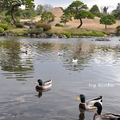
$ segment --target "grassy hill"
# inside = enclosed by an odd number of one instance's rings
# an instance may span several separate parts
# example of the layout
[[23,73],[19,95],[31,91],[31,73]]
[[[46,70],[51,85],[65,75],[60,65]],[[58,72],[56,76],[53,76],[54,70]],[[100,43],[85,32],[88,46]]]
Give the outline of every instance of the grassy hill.
[[[106,32],[105,27],[104,25],[100,24],[99,20],[101,19],[97,17],[93,18],[95,19],[83,19],[83,24],[81,28],[84,28],[88,30],[98,31],[102,32],[100,31],[105,32]],[[52,23],[52,25],[56,25],[55,24],[60,22],[60,17],[63,13],[62,9],[57,7],[55,9],[54,7],[52,11],[51,11],[56,17],[54,23]],[[72,21],[68,22],[66,28],[77,28],[77,27],[79,24],[79,20],[75,20],[73,19]],[[113,33],[111,32],[115,32],[116,28],[116,27],[120,25],[120,20],[118,20],[117,19],[116,24],[108,26],[108,32]]]
[[[57,30],[57,32],[72,31],[74,30],[74,32],[78,32],[76,31],[82,32],[95,31],[109,33],[114,33],[116,31],[116,27],[120,25],[120,20],[118,20],[117,19],[116,24],[108,26],[108,30],[106,32],[105,27],[105,26],[99,23],[100,18],[96,17],[93,19],[83,19],[83,24],[81,28],[80,28],[81,30],[76,29],[79,24],[79,20],[75,20],[73,19],[72,21],[68,22],[66,26],[61,28],[59,27],[55,27],[56,22],[57,23],[60,23],[60,16],[62,16],[63,12],[62,8],[58,7],[56,7],[51,10],[51,11],[56,17],[55,16],[55,21],[51,23],[53,30],[52,28],[52,32],[56,32]],[[32,21],[38,21],[40,20],[40,16],[38,16]],[[23,21],[28,21],[29,20],[25,20]],[[24,20],[20,20],[22,21]]]

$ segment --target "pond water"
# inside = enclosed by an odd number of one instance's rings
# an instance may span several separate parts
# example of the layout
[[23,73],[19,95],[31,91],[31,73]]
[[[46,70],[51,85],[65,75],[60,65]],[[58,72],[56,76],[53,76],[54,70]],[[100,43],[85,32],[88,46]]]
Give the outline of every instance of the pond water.
[[[78,106],[79,106],[80,101],[75,99],[81,94],[85,94],[86,99],[97,97],[101,95],[103,96],[103,113],[110,112],[120,114],[120,92],[119,94],[120,86],[120,38],[114,37],[108,38],[112,41],[95,41],[95,38],[54,39],[23,38],[15,37],[1,37],[0,40],[0,104],[0,120],[83,120],[81,117]],[[46,92],[38,93],[35,89],[36,84],[34,83],[38,79],[42,79],[43,81],[51,79],[53,80],[53,85],[51,90]],[[85,112],[85,116],[84,120],[88,120],[92,120],[94,113],[90,112]],[[77,63],[72,62],[73,59],[78,59]],[[58,55],[58,53],[62,53],[62,55]]]

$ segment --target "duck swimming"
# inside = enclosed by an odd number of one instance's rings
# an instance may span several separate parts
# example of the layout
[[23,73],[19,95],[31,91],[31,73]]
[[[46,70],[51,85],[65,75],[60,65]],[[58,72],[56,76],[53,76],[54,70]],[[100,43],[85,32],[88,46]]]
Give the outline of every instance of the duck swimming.
[[118,115],[111,113],[106,113],[101,115],[102,110],[102,106],[99,102],[95,102],[97,103],[93,103],[95,104],[90,107],[95,107],[93,106],[97,107],[97,114],[96,112],[93,118],[93,120],[120,120],[120,115]]
[[44,82],[40,79],[39,79],[34,83],[36,83],[40,84],[36,86],[36,90],[39,91],[46,91],[51,89],[52,85],[52,80],[51,79]]
[[90,106],[95,104],[93,103],[100,102],[98,103],[102,104],[102,96],[96,98],[90,99],[86,101],[85,99],[85,95],[81,94],[79,95],[81,96],[77,97],[77,100],[81,100],[81,103],[79,104],[79,108],[83,110],[95,110],[96,108],[97,107],[92,107]]

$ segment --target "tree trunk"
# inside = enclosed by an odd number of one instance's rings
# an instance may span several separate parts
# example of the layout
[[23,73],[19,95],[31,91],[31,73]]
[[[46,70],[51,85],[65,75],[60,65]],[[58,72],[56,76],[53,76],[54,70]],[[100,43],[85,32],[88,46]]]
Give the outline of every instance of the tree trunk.
[[11,11],[10,12],[12,19],[14,25],[16,22],[15,18],[14,17],[14,12],[15,8],[19,7],[20,6],[22,5],[20,4],[16,4],[12,6],[11,7]]
[[80,25],[76,28],[80,28],[82,25],[83,24],[82,19],[78,19],[80,20]]
[[15,21],[13,11],[11,8],[11,17],[14,25],[16,23],[16,19]]
[[105,30],[107,30],[107,25],[105,23]]
[[66,21],[64,24],[65,28],[66,26]]

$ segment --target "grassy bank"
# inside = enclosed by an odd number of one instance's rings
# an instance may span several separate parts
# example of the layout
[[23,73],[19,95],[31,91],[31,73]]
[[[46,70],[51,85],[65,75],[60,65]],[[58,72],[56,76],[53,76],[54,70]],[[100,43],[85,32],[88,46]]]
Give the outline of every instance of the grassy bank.
[[89,30],[82,28],[76,29],[78,28],[70,28],[58,27],[54,27],[48,32],[58,34],[64,34],[69,37],[71,36],[75,36],[73,35],[78,36],[104,36],[106,35],[102,32],[100,32]]
[[[105,34],[104,34],[101,32],[100,32],[89,30],[82,28],[76,29],[78,28],[73,28],[59,27],[55,27],[53,26],[51,30],[47,31],[47,33],[53,33],[58,35],[63,34],[67,36],[69,38],[72,36],[105,36]],[[21,28],[9,27],[9,29],[5,32],[10,33],[18,34],[25,35],[23,34],[28,32],[28,29],[26,28]]]

